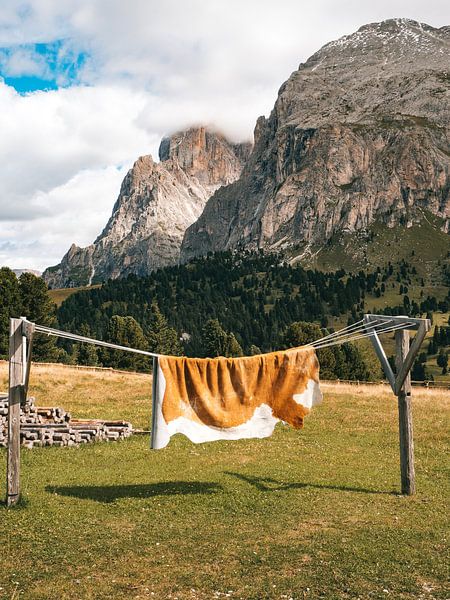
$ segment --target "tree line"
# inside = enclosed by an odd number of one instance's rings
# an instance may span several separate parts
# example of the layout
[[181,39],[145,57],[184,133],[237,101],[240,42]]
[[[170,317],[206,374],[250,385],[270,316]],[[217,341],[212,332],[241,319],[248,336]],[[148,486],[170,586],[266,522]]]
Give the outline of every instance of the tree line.
[[[124,279],[107,281],[102,287],[80,291],[67,298],[58,309],[50,302],[43,280],[25,272],[19,279],[8,269],[0,269],[0,355],[7,356],[8,317],[23,315],[37,322],[122,345],[165,354],[196,356],[242,356],[300,345],[321,337],[331,331],[329,324],[337,319],[345,325],[360,319],[371,297],[376,297],[395,287],[401,295],[402,304],[384,309],[385,314],[404,314],[406,304],[411,315],[445,307],[446,302],[427,297],[418,302],[410,302],[405,293],[416,275],[414,267],[403,261],[395,266],[390,263],[371,272],[348,273],[342,269],[332,273],[326,273],[283,262],[277,254],[223,252],[196,259],[187,264],[157,270],[147,277],[130,276]],[[109,366],[126,369],[148,369],[149,363],[147,357],[60,340],[47,339],[37,342],[36,359]],[[323,378],[368,379],[373,371],[367,367],[361,354],[355,346],[349,344],[321,350],[319,354]],[[445,342],[440,328],[436,339]]]

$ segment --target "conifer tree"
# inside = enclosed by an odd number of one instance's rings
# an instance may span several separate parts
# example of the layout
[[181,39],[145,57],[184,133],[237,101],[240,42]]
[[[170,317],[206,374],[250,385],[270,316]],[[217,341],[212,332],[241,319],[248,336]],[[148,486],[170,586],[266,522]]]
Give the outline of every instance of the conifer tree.
[[[44,280],[31,273],[22,273],[19,279],[19,288],[21,299],[21,309],[22,315],[27,317],[27,319],[41,325],[52,327],[56,325],[56,307],[49,296],[47,286]],[[36,335],[33,341],[33,360],[40,361],[52,361],[57,359],[59,355],[58,349],[56,345],[56,339],[48,336]]]
[[[73,362],[80,365],[93,366],[97,366],[99,363],[98,351],[97,347],[91,344],[85,343],[78,343],[73,346],[72,350]],[[85,323],[80,328],[80,335],[87,337],[92,337],[91,332],[89,328]]]
[[212,357],[225,356],[227,355],[228,341],[228,335],[222,327],[218,319],[209,319],[206,323],[202,330],[201,336],[202,342],[202,354],[206,357]]
[[147,336],[149,344],[149,348],[151,352],[176,356],[182,355],[182,346],[175,329],[169,326],[166,318],[161,312],[157,303],[153,302],[150,308],[151,315],[150,316],[149,328]]
[[[123,346],[138,349],[147,350],[147,342],[142,329],[138,322],[132,316],[125,316],[113,315],[110,319],[106,335],[106,341]],[[150,364],[149,358],[142,355],[131,353],[124,351],[105,348],[101,350],[102,361],[105,366],[110,366],[114,368],[133,370],[145,370],[149,368]]]
[[243,357],[243,350],[241,346],[233,333],[229,333],[227,336],[227,345],[226,356],[231,357]]
[[442,373],[444,376],[447,372],[448,366],[448,352],[446,352],[441,348],[437,357],[436,362],[437,360],[437,365],[442,368]]
[[249,354],[252,356],[257,355],[262,353],[260,348],[257,346],[253,344],[252,344],[249,349]]

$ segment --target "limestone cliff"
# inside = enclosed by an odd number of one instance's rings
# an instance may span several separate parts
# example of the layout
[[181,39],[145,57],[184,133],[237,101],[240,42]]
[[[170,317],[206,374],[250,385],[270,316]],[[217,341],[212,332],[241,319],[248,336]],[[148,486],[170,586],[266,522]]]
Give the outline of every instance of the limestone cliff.
[[180,246],[185,229],[199,217],[208,199],[217,189],[236,180],[251,149],[251,144],[233,144],[220,134],[202,127],[196,127],[176,134],[162,140],[159,151],[160,162],[156,163],[150,155],[140,157],[125,177],[111,217],[103,231],[93,244],[83,249],[73,244],[58,266],[47,268],[43,276],[50,287],[67,287],[85,285],[124,276],[130,273],[144,275],[157,268],[178,262]]
[[211,251],[242,247],[275,250],[282,249],[294,256],[305,257],[317,252],[333,239],[345,233],[362,232],[377,222],[389,227],[408,227],[431,215],[441,229],[448,230],[450,213],[449,200],[450,138],[450,26],[437,29],[411,20],[396,19],[364,26],[355,33],[328,44],[298,68],[281,88],[274,108],[269,118],[260,117],[255,128],[255,146],[239,180],[217,191],[209,200],[200,218],[186,230],[181,252],[182,261]]

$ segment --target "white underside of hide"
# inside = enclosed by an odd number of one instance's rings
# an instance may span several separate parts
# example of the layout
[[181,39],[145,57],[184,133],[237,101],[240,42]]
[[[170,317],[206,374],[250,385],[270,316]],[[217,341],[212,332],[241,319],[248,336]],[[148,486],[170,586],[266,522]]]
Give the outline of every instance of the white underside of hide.
[[169,435],[173,435],[177,433],[181,433],[187,436],[193,443],[200,443],[221,440],[234,440],[248,438],[262,438],[271,436],[275,426],[278,421],[272,414],[272,410],[267,404],[263,404],[256,408],[250,420],[240,425],[227,428],[223,428],[205,425],[191,420],[185,417],[179,417],[167,425]]
[[321,403],[323,398],[319,385],[315,380],[309,379],[307,387],[303,393],[299,394],[295,394],[293,397],[294,401],[301,405],[310,410],[313,407]]

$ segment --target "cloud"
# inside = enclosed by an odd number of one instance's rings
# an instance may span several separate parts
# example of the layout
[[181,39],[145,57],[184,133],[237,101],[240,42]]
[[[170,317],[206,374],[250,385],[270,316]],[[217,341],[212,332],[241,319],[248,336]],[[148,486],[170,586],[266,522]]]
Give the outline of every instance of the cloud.
[[379,0],[376,4],[354,0],[303,2],[296,0],[209,0],[130,0],[126,3],[121,0],[3,0],[0,17],[0,72],[4,76],[18,76],[53,77],[59,89],[22,95],[0,80],[0,261],[16,266],[42,268],[60,259],[73,241],[80,245],[92,242],[104,225],[116,198],[123,172],[139,155],[150,153],[156,158],[159,139],[165,134],[197,122],[213,124],[237,141],[250,138],[257,116],[271,112],[278,89],[296,67],[326,42],[351,32],[366,23],[404,15],[439,27],[450,22],[450,5],[442,0]]
[[[121,183],[130,165],[125,165],[121,168],[109,167],[81,171],[65,183],[45,193],[40,191],[30,201],[39,205],[41,209],[38,214],[34,214],[32,219],[24,219],[23,215],[15,215],[21,218],[5,222],[0,221],[0,264],[7,264],[12,267],[19,268],[24,265],[28,268],[42,269],[42,267],[58,263],[73,241],[83,246],[90,244],[104,227],[111,211],[112,199],[116,196]],[[56,215],[53,208],[58,207]]]
[[21,95],[5,84],[0,83],[0,177],[2,184],[0,191],[0,242],[9,242],[0,252],[0,263],[16,267],[23,265],[39,269],[59,261],[72,242],[83,246],[93,242],[107,221],[127,170],[138,156],[150,153],[156,156],[161,133],[154,134],[138,123],[148,100],[148,94],[113,86],[78,87]]
[[[81,171],[132,162],[138,155],[156,151],[159,134],[153,134],[137,124],[140,115],[148,100],[147,95],[128,91],[124,88],[106,86],[88,87],[75,87],[47,92],[38,92],[23,96],[18,94],[10,87],[0,83],[0,158],[2,187],[0,193],[0,219],[11,212],[13,204],[18,214],[26,214],[39,192],[46,193],[68,181]],[[55,203],[54,214],[58,214],[59,206]],[[36,212],[32,208],[31,217]]]
[[0,68],[1,72],[5,77],[34,76],[47,80],[50,76],[50,70],[44,57],[32,49],[28,48],[19,48],[11,51],[4,51],[0,52]]

